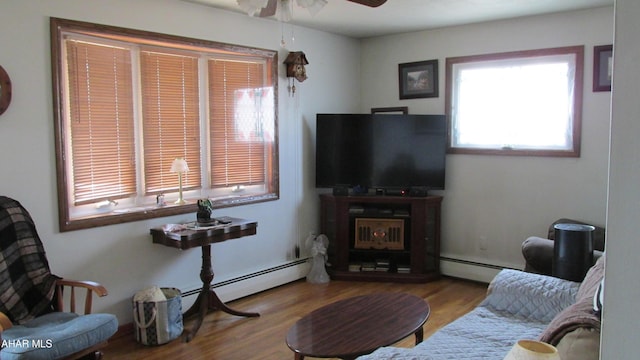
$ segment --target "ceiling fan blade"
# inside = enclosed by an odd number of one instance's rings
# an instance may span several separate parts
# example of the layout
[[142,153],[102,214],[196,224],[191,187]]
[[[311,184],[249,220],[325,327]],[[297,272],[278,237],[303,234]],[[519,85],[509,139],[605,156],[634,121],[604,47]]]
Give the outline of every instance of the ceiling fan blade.
[[267,6],[262,9],[259,15],[259,17],[267,17],[272,16],[276,14],[277,6],[277,1],[279,0],[269,0]]
[[348,1],[359,4],[371,7],[377,7],[384,4],[387,0],[348,0]]

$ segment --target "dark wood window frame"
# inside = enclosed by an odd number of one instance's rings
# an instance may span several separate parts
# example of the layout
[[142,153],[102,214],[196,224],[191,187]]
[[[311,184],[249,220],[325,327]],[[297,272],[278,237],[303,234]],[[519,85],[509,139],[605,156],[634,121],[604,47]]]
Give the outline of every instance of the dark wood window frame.
[[[50,23],[56,166],[60,232],[187,213],[197,212],[196,198],[211,197],[215,208],[236,206],[279,199],[279,191],[277,105],[277,51],[216,42],[124,28],[56,18],[51,18]],[[98,207],[98,203],[118,202],[117,198],[94,196],[93,200],[77,201],[71,199],[74,191],[70,185],[74,183],[71,140],[68,74],[65,67],[67,61],[63,58],[66,53],[64,37],[71,33],[81,36],[94,37],[116,42],[131,42],[148,48],[159,47],[180,53],[205,53],[203,64],[212,58],[238,59],[242,62],[262,62],[262,86],[272,93],[268,101],[273,101],[273,118],[269,115],[272,128],[268,131],[269,138],[261,138],[252,130],[243,138],[244,142],[263,142],[262,148],[258,148],[262,157],[258,165],[264,167],[264,173],[249,175],[251,181],[236,176],[236,183],[226,183],[221,186],[232,186],[234,191],[224,196],[212,195],[212,188],[220,188],[221,184],[213,184],[209,169],[220,166],[209,152],[211,142],[209,129],[213,127],[209,122],[214,121],[209,113],[213,107],[212,84],[207,85],[211,78],[206,74],[209,69],[203,70],[205,75],[199,75],[201,86],[208,87],[206,98],[200,98],[202,113],[208,114],[199,121],[208,125],[199,124],[205,131],[197,141],[202,145],[198,149],[204,156],[198,163],[189,163],[190,169],[189,175],[199,178],[197,182],[184,182],[184,191],[193,190],[186,205],[176,205],[169,201],[166,206],[156,206],[155,195],[172,194],[177,191],[176,186],[164,186],[158,181],[154,182],[154,191],[144,190],[144,180],[138,173],[135,185],[138,199],[133,199],[133,205],[125,200],[125,205],[117,211],[96,212],[91,214],[78,216],[69,210],[78,204]],[[143,142],[142,121],[139,115],[133,115],[136,129],[134,142]],[[162,166],[167,172],[174,157],[173,153]],[[140,144],[135,144],[136,159],[141,159]],[[140,97],[140,89],[134,86],[133,97]],[[142,165],[135,165],[140,172],[151,171]],[[234,156],[224,162],[237,161],[243,156]],[[256,191],[243,193],[245,184]],[[131,76],[134,82],[139,82],[135,70]],[[127,112],[121,117],[126,118],[129,113],[142,113],[137,110]],[[230,163],[231,171],[242,167]],[[238,138],[238,134],[230,133],[231,139]],[[247,86],[253,86],[261,82],[252,82]],[[144,198],[144,203],[140,203],[140,197]],[[249,154],[257,153],[254,148]],[[231,94],[238,89],[230,89]],[[205,185],[200,185],[200,178]],[[106,136],[116,136],[110,133]],[[203,76],[208,80],[202,81]],[[176,178],[176,174],[169,175]]]
[[[563,47],[488,54],[447,58],[446,63],[445,111],[448,123],[448,135],[447,152],[451,154],[509,155],[522,156],[576,157],[580,157],[581,135],[581,125],[583,93],[584,53],[584,45]],[[472,63],[477,64],[498,60],[512,60],[552,56],[557,55],[574,55],[575,67],[573,81],[571,86],[572,98],[571,142],[571,149],[562,150],[548,149],[525,149],[506,146],[499,148],[465,147],[453,145],[453,130],[454,122],[451,116],[455,112],[454,85],[454,66],[458,64]]]

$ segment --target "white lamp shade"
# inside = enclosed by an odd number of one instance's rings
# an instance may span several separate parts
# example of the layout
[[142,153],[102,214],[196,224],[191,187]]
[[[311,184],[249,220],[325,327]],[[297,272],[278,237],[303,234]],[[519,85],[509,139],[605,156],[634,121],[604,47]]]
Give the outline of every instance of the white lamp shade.
[[170,171],[173,173],[181,173],[188,172],[189,168],[187,162],[182,158],[176,158],[173,162]]
[[519,340],[513,347],[504,359],[505,360],[560,360],[560,357],[556,348],[553,346],[543,342],[528,340]]

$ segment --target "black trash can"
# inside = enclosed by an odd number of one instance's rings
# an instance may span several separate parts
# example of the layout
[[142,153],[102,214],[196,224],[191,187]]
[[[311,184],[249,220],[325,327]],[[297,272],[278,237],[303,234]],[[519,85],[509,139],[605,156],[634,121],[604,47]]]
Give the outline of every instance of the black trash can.
[[555,234],[554,249],[554,254],[552,266],[552,275],[556,277],[572,281],[581,282],[589,269],[593,264],[593,233],[596,227],[589,225],[562,223],[554,225]]

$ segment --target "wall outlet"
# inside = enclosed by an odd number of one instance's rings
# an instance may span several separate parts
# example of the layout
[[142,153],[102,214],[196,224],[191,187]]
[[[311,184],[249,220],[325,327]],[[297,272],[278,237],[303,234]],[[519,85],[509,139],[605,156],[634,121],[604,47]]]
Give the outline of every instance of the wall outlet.
[[480,236],[479,239],[478,245],[480,250],[483,251],[487,251],[489,246],[488,243],[488,241],[486,236]]

